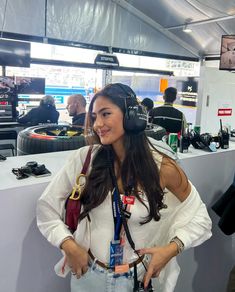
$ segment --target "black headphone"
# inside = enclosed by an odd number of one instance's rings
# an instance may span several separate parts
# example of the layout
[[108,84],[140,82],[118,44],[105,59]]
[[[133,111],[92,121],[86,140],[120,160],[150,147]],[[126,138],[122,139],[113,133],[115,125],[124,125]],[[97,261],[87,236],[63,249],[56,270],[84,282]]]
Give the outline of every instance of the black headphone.
[[[137,134],[144,131],[147,125],[147,115],[146,111],[143,106],[138,104],[136,96],[134,92],[131,88],[126,85],[120,83],[116,83],[117,86],[120,87],[125,94],[125,113],[123,121],[123,126],[125,131],[130,134]],[[131,98],[133,100],[133,104],[136,103],[136,105],[127,105],[127,100]]]
[[196,132],[193,129],[190,134],[190,141],[194,148],[199,149],[205,149],[212,150],[209,147],[211,142],[213,141],[213,138],[211,134],[209,133],[205,133],[201,134],[201,135]]
[[204,133],[200,135],[201,140],[203,144],[207,147],[209,147],[211,142],[213,141],[212,135],[209,133]]

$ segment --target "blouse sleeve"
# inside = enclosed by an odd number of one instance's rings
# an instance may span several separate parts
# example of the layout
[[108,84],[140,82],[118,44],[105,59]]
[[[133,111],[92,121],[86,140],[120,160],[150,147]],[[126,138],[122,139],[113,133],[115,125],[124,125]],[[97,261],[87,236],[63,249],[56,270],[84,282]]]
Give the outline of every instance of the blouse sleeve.
[[179,204],[176,208],[173,220],[173,223],[170,228],[169,233],[169,238],[172,238],[176,236],[181,240],[184,244],[185,249],[196,246],[202,243],[211,237],[212,233],[211,232],[212,223],[207,211],[207,209],[205,205],[202,201],[199,194],[190,181],[191,187],[191,191],[189,195],[185,201]]
[[64,208],[65,202],[75,183],[77,175],[80,174],[87,152],[89,147],[87,146],[74,151],[65,165],[53,179],[47,187],[39,199],[37,205],[37,224],[40,231],[52,245],[59,247],[64,238],[72,235],[67,226],[63,221]]

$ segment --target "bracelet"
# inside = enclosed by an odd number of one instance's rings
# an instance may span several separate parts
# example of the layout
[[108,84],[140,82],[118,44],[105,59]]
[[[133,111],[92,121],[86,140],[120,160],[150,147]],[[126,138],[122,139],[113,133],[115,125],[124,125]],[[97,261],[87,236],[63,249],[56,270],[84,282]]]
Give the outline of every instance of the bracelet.
[[72,239],[70,240],[74,240],[75,239],[71,236],[68,236],[64,238],[60,244],[60,249],[62,245],[65,241]]
[[176,236],[174,237],[170,240],[170,243],[174,242],[175,244],[176,242],[178,254],[182,252],[184,249],[184,243]]

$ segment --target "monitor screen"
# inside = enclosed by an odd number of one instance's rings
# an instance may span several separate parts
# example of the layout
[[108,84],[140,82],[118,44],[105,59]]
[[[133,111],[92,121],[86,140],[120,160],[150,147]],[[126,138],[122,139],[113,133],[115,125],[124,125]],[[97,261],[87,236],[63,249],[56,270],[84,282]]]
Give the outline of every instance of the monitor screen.
[[235,35],[223,35],[221,41],[220,61],[220,65],[219,69],[222,70],[235,70]]
[[5,66],[26,67],[30,67],[30,43],[18,41],[14,41],[10,40],[0,39],[0,66]]
[[6,94],[9,94],[13,92],[14,86],[14,77],[12,77],[0,76],[0,98],[2,97],[4,98]]
[[198,81],[193,77],[188,77],[187,80],[182,82],[182,92],[189,93],[197,93],[198,85]]
[[178,93],[178,95],[180,99],[180,104],[187,106],[194,107],[196,106],[197,102],[197,98],[198,82],[198,78],[192,77],[187,77],[187,79],[183,78],[182,80],[178,80],[176,81],[176,85]]
[[45,94],[45,78],[26,77],[15,77],[15,83],[17,86],[17,94]]

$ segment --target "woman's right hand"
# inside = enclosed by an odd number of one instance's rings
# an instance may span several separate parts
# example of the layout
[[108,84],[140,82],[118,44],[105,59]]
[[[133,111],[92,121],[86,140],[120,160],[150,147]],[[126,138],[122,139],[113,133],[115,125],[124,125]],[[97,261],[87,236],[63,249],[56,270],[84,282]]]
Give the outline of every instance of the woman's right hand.
[[77,278],[79,278],[88,271],[88,261],[89,257],[87,251],[83,248],[77,244],[73,238],[71,238],[62,243],[61,248],[64,250],[67,262],[67,263],[71,269],[72,273],[73,274],[77,276]]

